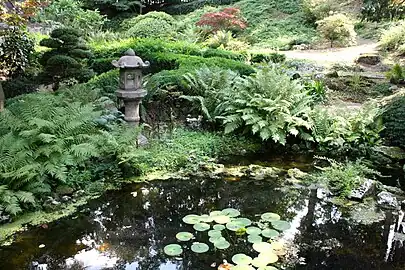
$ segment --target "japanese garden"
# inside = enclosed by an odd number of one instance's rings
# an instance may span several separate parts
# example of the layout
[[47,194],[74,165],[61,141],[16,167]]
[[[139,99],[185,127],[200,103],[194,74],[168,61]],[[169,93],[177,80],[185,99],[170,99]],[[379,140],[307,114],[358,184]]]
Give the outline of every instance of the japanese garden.
[[0,269],[9,270],[85,270],[119,269],[136,270],[270,270],[373,269],[394,270],[405,269],[405,1],[398,0],[3,0],[0,4]]

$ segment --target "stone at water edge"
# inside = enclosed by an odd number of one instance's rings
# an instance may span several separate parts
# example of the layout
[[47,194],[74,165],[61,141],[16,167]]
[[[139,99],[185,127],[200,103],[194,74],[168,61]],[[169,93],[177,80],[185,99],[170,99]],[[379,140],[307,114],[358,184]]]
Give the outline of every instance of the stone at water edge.
[[367,197],[373,195],[375,192],[376,183],[374,180],[368,179],[364,179],[363,183],[357,188],[351,191],[351,192],[348,197],[349,199],[356,200],[362,200]]
[[388,192],[384,191],[381,191],[377,196],[377,203],[380,207],[388,209],[397,209],[399,208],[399,204],[397,198],[392,194]]

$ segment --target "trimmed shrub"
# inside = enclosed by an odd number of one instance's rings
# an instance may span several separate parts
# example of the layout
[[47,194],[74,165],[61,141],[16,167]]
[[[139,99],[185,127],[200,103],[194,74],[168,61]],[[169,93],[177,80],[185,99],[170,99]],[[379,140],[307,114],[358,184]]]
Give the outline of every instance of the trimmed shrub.
[[405,96],[398,96],[389,103],[384,107],[384,111],[382,115],[383,121],[386,129],[382,131],[381,135],[386,141],[388,143],[393,146],[399,146],[405,149],[405,135],[404,137],[405,131]]
[[354,25],[351,23],[349,18],[343,14],[337,14],[324,18],[323,20],[317,21],[317,25],[318,25],[317,29],[324,38],[330,41],[331,48],[334,44],[338,43],[340,45],[351,45],[355,44],[356,33],[354,30]]
[[140,38],[169,38],[175,36],[175,26],[176,22],[172,16],[163,12],[150,12],[144,15],[140,15],[134,18],[126,20],[121,24],[123,29],[127,30],[127,34],[133,37]]
[[275,53],[266,54],[260,53],[255,53],[251,54],[251,62],[255,63],[268,62],[277,63],[281,63],[285,61],[286,59],[286,58],[285,54]]
[[45,39],[40,42],[40,45],[53,49],[46,52],[41,57],[40,62],[44,67],[44,75],[54,84],[52,89],[57,90],[60,84],[63,80],[74,78],[80,82],[84,82],[91,78],[93,74],[91,70],[86,67],[87,59],[92,57],[92,53],[88,49],[80,40],[80,34],[77,30],[70,28],[62,28],[53,30],[49,39]]

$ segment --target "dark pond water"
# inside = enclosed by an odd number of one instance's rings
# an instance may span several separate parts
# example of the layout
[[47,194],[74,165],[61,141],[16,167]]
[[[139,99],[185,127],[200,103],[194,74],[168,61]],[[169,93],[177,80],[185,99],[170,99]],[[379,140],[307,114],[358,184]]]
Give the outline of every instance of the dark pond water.
[[[223,252],[213,251],[197,255],[186,249],[181,258],[176,259],[166,256],[163,251],[165,244],[176,243],[175,234],[180,231],[192,231],[191,227],[180,220],[187,214],[203,214],[218,209],[229,207],[239,209],[243,216],[257,220],[257,215],[266,212],[276,212],[284,219],[291,222],[292,228],[284,233],[282,238],[288,245],[288,255],[277,266],[282,269],[405,269],[405,250],[401,241],[394,237],[396,216],[389,213],[382,220],[363,225],[352,221],[350,211],[343,211],[318,199],[317,190],[295,189],[286,190],[271,182],[246,180],[233,182],[229,182],[219,179],[195,179],[191,181],[166,181],[135,185],[118,192],[112,192],[90,203],[75,215],[50,224],[46,228],[38,227],[18,235],[15,242],[10,246],[0,248],[0,270],[29,269],[33,262],[38,262],[43,269],[92,269],[199,270],[212,269],[226,258],[229,262],[234,253],[256,254],[246,242],[232,235],[233,246]],[[208,243],[206,233],[197,236],[197,240]]]

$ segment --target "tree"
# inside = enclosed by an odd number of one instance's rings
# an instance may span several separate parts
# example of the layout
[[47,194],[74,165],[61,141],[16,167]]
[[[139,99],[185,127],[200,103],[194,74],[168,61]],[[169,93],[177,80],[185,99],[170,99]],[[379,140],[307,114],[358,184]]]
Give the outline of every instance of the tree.
[[4,23],[11,27],[19,27],[25,25],[30,17],[34,16],[40,9],[47,5],[47,1],[41,0],[25,0],[21,1],[11,0],[2,0],[0,3],[0,22]]
[[210,33],[214,33],[221,30],[224,31],[239,31],[243,30],[247,27],[247,23],[241,15],[240,9],[231,7],[230,8],[226,8],[219,12],[208,13],[204,14],[201,18],[197,23],[197,26],[208,27],[210,28]]
[[351,23],[349,18],[343,14],[336,14],[325,18],[322,20],[317,21],[317,25],[318,25],[317,29],[324,38],[330,41],[330,46],[333,47],[334,42],[338,42],[342,45],[351,45],[355,44],[356,33],[354,30],[354,25]]
[[60,28],[52,31],[50,38],[41,40],[40,45],[53,49],[52,50],[45,52],[39,61],[44,67],[44,73],[45,77],[53,82],[53,89],[58,90],[61,81],[68,79],[75,79],[81,82],[87,81],[89,79],[93,76],[93,71],[87,67],[87,60],[92,57],[92,54],[84,43],[82,43],[79,31],[71,28]]

